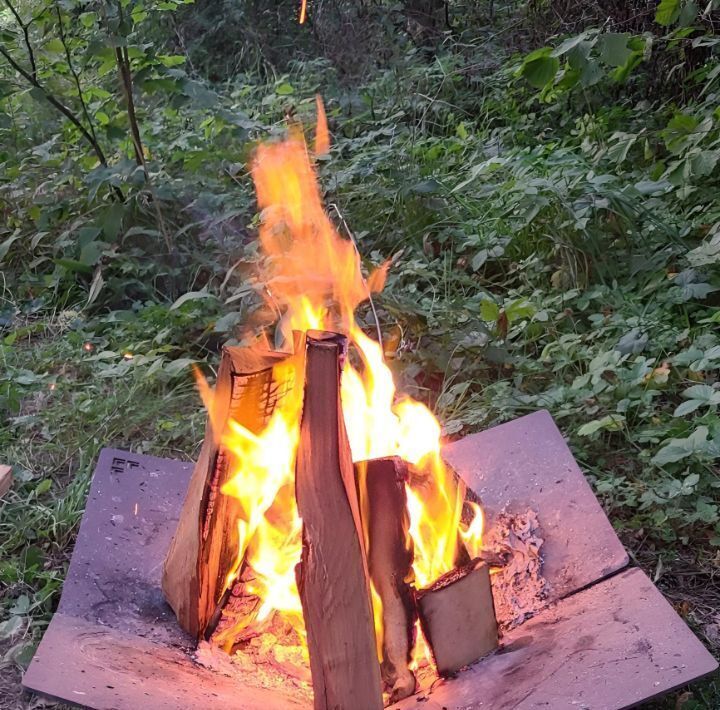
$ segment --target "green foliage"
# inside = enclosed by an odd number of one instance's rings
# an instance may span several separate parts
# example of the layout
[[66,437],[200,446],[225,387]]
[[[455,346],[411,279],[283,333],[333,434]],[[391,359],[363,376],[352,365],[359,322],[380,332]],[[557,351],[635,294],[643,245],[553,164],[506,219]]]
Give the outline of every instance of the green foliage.
[[[376,303],[391,364],[404,389],[436,408],[448,436],[458,436],[544,407],[553,414],[627,544],[649,565],[678,554],[711,575],[720,547],[720,409],[720,186],[719,39],[690,11],[692,3],[660,2],[652,32],[615,26],[587,28],[519,57],[506,52],[496,28],[481,28],[482,41],[452,43],[431,56],[400,38],[385,65],[352,84],[338,80],[337,65],[322,59],[289,63],[282,74],[249,50],[239,75],[228,58],[203,44],[202,67],[222,62],[223,85],[204,79],[177,45],[168,30],[195,10],[175,4],[50,2],[19,3],[21,24],[9,13],[0,14],[0,44],[15,63],[30,66],[22,25],[28,24],[40,90],[0,57],[0,284],[0,447],[18,482],[0,506],[0,644],[9,663],[23,665],[55,605],[98,447],[111,444],[159,454],[193,456],[204,420],[188,368],[214,366],[221,342],[243,337],[241,325],[263,319],[262,285],[255,279],[257,216],[246,163],[256,140],[281,133],[286,115],[312,124],[315,92],[324,95],[333,136],[332,151],[317,164],[332,218],[349,223],[368,267],[393,256],[387,287]],[[141,154],[118,73],[123,65],[130,68]],[[716,682],[682,706],[715,708]],[[72,112],[80,127],[48,100],[49,94]],[[359,321],[373,331],[372,315],[361,309]],[[658,83],[680,87],[670,97]],[[96,140],[104,160],[81,129]]]

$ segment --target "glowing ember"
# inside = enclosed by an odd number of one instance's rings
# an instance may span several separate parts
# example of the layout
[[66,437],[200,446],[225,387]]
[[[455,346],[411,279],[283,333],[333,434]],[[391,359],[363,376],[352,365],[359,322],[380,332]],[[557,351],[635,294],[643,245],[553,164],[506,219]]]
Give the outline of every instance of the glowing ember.
[[[425,586],[455,566],[460,538],[473,556],[481,549],[482,513],[475,505],[475,518],[466,529],[460,524],[464,492],[440,458],[440,425],[426,406],[407,397],[398,397],[391,373],[384,360],[382,346],[359,329],[354,316],[356,307],[385,285],[385,266],[364,278],[359,255],[352,241],[340,237],[323,208],[312,158],[300,129],[294,126],[285,140],[258,146],[251,167],[262,217],[259,236],[264,260],[259,277],[274,312],[283,315],[276,325],[289,350],[293,331],[328,330],[347,334],[353,350],[342,375],[342,406],[354,462],[396,455],[413,464],[414,471],[407,491],[411,533],[415,549],[414,573],[417,586]],[[294,474],[303,388],[292,388],[279,399],[265,429],[256,434],[232,421],[222,440],[236,466],[222,493],[238,499],[243,513],[238,521],[239,546],[235,568],[226,579],[226,588],[241,582],[246,593],[260,600],[252,614],[240,619],[222,638],[231,642],[234,631],[253,625],[262,630],[262,623],[277,611],[302,634],[302,611],[294,573],[301,551],[301,527],[294,496]],[[315,144],[315,154],[329,151],[329,136],[322,102],[318,99],[318,128]],[[293,358],[275,368],[274,379],[279,382],[295,382]],[[212,392],[200,377],[199,389],[213,421]],[[379,596],[372,594],[379,645],[382,637]],[[419,642],[415,656],[421,655],[425,642]]]

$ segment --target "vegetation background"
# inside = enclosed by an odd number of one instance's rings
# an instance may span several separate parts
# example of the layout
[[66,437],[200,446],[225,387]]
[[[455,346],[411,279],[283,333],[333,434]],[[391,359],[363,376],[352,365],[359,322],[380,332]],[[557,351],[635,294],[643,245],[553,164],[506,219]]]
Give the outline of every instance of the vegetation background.
[[[255,207],[246,161],[256,141],[281,133],[288,116],[313,123],[315,93],[325,98],[334,144],[319,168],[330,212],[343,230],[350,226],[368,266],[393,256],[391,276],[378,305],[389,358],[404,386],[435,408],[449,437],[464,434],[543,407],[553,414],[636,563],[644,568],[708,647],[720,655],[720,269],[720,48],[718,0],[601,0],[586,4],[567,0],[346,0],[309,2],[307,23],[298,25],[300,0],[0,0],[0,462],[13,465],[14,486],[0,501],[0,707],[11,709],[53,705],[21,694],[19,680],[57,603],[97,452],[104,444],[183,459],[197,455],[204,418],[189,368],[193,362],[211,374],[222,342],[242,336],[239,326],[257,319]],[[720,678],[715,676],[648,708],[720,709]]]

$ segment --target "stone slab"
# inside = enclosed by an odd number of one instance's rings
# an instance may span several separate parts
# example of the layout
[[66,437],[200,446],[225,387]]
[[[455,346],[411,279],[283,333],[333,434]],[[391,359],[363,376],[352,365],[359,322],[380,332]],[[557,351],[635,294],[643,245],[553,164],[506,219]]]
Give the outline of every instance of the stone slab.
[[716,670],[719,665],[640,569],[628,569],[556,603],[505,636],[500,651],[463,671],[453,680],[438,682],[418,705],[418,695],[394,705],[393,709],[454,710],[476,709],[499,710],[620,710],[664,694]]
[[[200,710],[231,707],[263,710],[301,707],[288,689],[265,690],[239,674],[232,678],[196,665],[189,656],[194,642],[180,630],[160,591],[161,568],[178,519],[193,464],[104,449],[100,456],[58,609],[22,681],[29,690],[94,710],[136,710],[139,706],[161,710]],[[620,709],[711,672],[718,665],[644,575],[636,570],[629,570],[554,604],[504,638],[504,651],[459,674],[458,679],[437,685],[422,708],[583,708]],[[600,538],[599,545],[576,545],[577,536],[565,536],[552,503],[571,508],[570,525],[579,526],[578,511],[598,516],[576,476],[582,477],[548,416],[541,413],[474,435],[471,447],[460,442],[450,446],[448,457],[483,499],[493,515],[506,506],[536,507],[542,525],[546,526],[547,563],[553,572],[555,593],[558,597],[598,570],[606,576],[609,565],[624,566],[623,557],[610,535]],[[600,563],[591,566],[579,555],[599,555]],[[538,422],[550,442],[543,441],[532,431]],[[587,537],[601,524],[595,522],[582,528]],[[419,707],[416,696],[398,708]],[[544,453],[551,450],[560,457],[557,465]],[[520,471],[529,477],[523,489]]]
[[544,540],[543,549],[543,574],[547,580],[549,600],[557,600],[628,566],[628,556],[597,499],[573,457],[560,431],[547,411],[539,411],[512,421],[466,437],[443,448],[443,457],[482,501],[487,529],[500,511],[523,512],[531,508],[537,513]]

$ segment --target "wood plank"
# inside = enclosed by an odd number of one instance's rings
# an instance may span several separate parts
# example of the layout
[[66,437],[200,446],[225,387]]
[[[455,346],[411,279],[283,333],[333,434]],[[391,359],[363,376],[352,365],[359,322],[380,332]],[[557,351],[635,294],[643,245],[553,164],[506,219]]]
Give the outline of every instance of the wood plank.
[[309,333],[306,338],[305,355],[305,394],[296,467],[296,495],[299,514],[303,521],[303,544],[301,561],[296,571],[305,621],[316,710],[381,710],[383,703],[380,674],[373,623],[368,575],[352,461],[340,404],[340,365],[346,346],[346,339],[335,334]]

